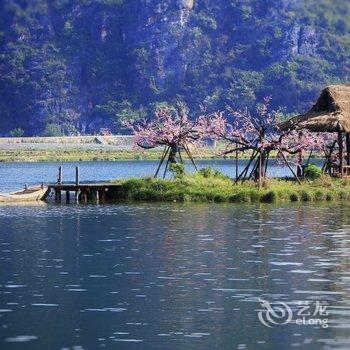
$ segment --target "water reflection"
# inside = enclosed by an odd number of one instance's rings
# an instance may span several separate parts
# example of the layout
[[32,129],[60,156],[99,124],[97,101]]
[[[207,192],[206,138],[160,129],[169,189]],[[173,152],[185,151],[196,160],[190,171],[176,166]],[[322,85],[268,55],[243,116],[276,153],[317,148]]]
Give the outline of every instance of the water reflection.
[[[341,204],[305,205],[301,204],[275,205],[207,205],[157,204],[82,206],[49,205],[42,206],[0,206],[0,346],[5,349],[46,349],[77,348],[95,349],[100,347],[128,349],[202,349],[207,348],[228,349],[349,348],[350,292],[349,254],[350,250],[350,228],[349,205]],[[268,328],[259,323],[257,313],[261,307],[257,298],[273,301],[286,301],[292,306],[301,301],[321,301],[330,305],[329,328],[291,324]]]

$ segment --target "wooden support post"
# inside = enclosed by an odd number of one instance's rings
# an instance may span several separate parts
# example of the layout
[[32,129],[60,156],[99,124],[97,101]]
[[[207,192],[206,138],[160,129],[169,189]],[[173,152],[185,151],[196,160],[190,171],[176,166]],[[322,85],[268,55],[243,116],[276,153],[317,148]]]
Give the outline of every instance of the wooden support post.
[[235,185],[238,181],[238,180],[242,178],[243,175],[245,177],[243,178],[244,180],[249,169],[251,164],[257,155],[258,153],[254,150],[250,159],[249,163],[247,165],[238,177],[236,178],[235,183]]
[[339,155],[339,176],[342,177],[343,177],[343,137],[342,132],[338,132],[338,137]]
[[263,152],[260,152],[259,161],[259,176],[258,174],[259,178],[259,190],[261,189],[262,185],[262,166]]
[[169,163],[169,159],[168,158],[166,165],[163,176],[163,179],[165,179],[167,170],[168,168]]
[[77,191],[75,193],[75,200],[77,204],[79,201],[80,191],[78,188]]
[[298,182],[300,185],[301,183],[301,182],[297,175],[292,168],[289,163],[287,159],[281,150],[279,148],[279,153],[280,153],[283,159],[290,170]]
[[306,164],[306,166],[308,166],[310,162],[313,152],[313,150],[311,150],[308,157]]
[[256,160],[254,164],[248,177],[246,176],[247,174],[247,172],[244,176],[242,180],[243,183],[246,179],[249,180],[250,180],[255,173],[256,176],[256,170],[257,172],[259,162],[260,160],[260,155]]
[[63,167],[61,166],[59,166],[58,171],[58,184],[62,184],[63,182]]
[[179,157],[181,164],[184,164],[183,161],[180,149],[180,146],[178,150]]
[[161,159],[155,174],[154,177],[155,178],[157,178],[159,172],[162,164],[163,164],[164,160],[168,153],[170,149],[170,147],[165,146]]
[[268,166],[269,158],[269,152],[268,152],[266,157],[265,164],[264,174],[264,178],[266,178]]
[[86,204],[88,200],[88,198],[86,190],[85,189],[82,191],[83,203],[85,203]]
[[327,173],[328,169],[328,166],[330,162],[330,157],[326,152],[325,156],[325,160],[321,169],[323,173]]
[[346,144],[347,160],[347,165],[350,165],[350,133],[346,133]]
[[60,188],[58,191],[58,200],[60,204],[62,200],[62,192]]
[[303,175],[302,158],[302,152],[300,151],[298,152],[297,161],[297,175],[298,177],[302,177]]
[[336,141],[334,141],[330,147],[329,152],[330,153],[325,152],[326,158],[322,168],[322,171],[326,173],[328,172],[330,176],[331,174],[331,159],[336,143]]
[[76,166],[75,178],[75,182],[76,186],[79,186],[80,180],[80,170],[79,166]]
[[66,190],[66,202],[69,203],[70,201],[70,191],[68,190]]
[[238,157],[237,142],[236,144],[235,159],[235,180],[239,179],[238,178]]
[[55,201],[58,201],[58,190],[57,189],[53,190],[55,191]]
[[100,190],[96,189],[95,197],[97,205],[98,203],[99,205],[99,191]]
[[198,169],[194,160],[190,152],[189,148],[187,144],[184,144],[184,148],[193,165],[196,171],[198,171]]
[[[246,174],[248,171],[252,161],[254,160],[251,158],[248,164],[243,170],[238,177],[237,176],[234,183],[237,184],[238,182],[242,177],[244,175],[245,178]],[[255,154],[254,157],[255,159]]]

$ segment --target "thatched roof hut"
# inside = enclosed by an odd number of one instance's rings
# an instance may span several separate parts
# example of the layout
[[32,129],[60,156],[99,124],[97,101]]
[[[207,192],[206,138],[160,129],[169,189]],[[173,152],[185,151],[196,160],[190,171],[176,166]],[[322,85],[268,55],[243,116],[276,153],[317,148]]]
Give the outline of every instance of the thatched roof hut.
[[322,92],[316,103],[309,112],[296,116],[285,122],[280,123],[279,130],[298,129],[305,128],[312,132],[343,132],[350,133],[350,85],[332,85],[325,88]]

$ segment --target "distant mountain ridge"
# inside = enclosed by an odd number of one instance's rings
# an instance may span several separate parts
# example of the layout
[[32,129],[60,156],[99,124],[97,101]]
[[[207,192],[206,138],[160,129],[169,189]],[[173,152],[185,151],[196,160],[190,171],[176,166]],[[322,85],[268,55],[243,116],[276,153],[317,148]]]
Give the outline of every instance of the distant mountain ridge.
[[177,99],[185,99],[194,114],[198,112],[200,103],[209,111],[224,108],[228,103],[238,108],[250,107],[267,95],[272,95],[274,108],[283,108],[286,113],[295,113],[309,108],[324,85],[350,81],[350,2],[346,0],[156,0],[5,0],[0,3],[0,135],[23,133],[27,135],[93,133],[103,126],[118,130],[118,121],[147,115],[159,104],[172,103]]

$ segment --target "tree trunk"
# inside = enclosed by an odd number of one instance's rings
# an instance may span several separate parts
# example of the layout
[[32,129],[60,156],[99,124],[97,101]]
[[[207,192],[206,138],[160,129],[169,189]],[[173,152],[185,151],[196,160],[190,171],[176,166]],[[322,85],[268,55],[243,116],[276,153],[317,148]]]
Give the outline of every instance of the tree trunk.
[[267,153],[264,152],[260,153],[258,161],[256,167],[254,171],[254,177],[255,181],[259,181],[262,178],[264,178],[264,171],[266,158],[266,154]]
[[177,145],[172,145],[170,148],[169,159],[168,157],[169,162],[174,164],[178,163],[177,159],[178,147]]
[[298,177],[302,177],[303,176],[302,161],[302,153],[300,152],[298,152],[298,154],[296,158],[297,158],[297,175]]

